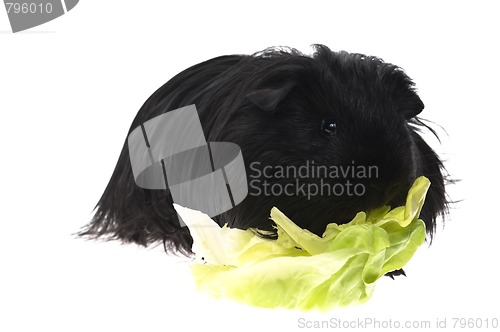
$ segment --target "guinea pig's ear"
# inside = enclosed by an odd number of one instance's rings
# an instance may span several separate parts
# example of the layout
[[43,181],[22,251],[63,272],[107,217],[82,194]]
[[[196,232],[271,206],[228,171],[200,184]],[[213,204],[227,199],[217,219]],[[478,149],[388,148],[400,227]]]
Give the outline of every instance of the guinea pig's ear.
[[412,91],[410,95],[404,98],[402,110],[401,110],[403,115],[405,119],[409,120],[415,117],[421,113],[424,108],[424,104],[423,103],[417,94],[413,91]]
[[289,82],[280,87],[261,89],[251,92],[247,95],[247,99],[252,103],[263,110],[268,111],[273,111],[276,107],[287,95],[290,91],[296,84],[293,82]]

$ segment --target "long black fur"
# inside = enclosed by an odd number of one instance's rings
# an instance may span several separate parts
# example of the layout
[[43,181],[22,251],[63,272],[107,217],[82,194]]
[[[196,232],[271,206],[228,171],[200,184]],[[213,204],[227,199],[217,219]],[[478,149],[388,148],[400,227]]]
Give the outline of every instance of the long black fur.
[[[273,223],[268,219],[271,206],[276,206],[302,227],[321,235],[329,222],[348,222],[358,211],[371,209],[387,204],[394,206],[403,204],[408,190],[417,176],[424,175],[430,179],[431,185],[421,216],[426,225],[429,238],[433,236],[438,218],[447,212],[448,204],[445,188],[446,172],[440,159],[417,132],[427,128],[418,117],[424,106],[414,89],[414,84],[401,68],[370,56],[333,51],[322,45],[315,45],[315,53],[310,57],[290,48],[271,48],[253,55],[233,55],[217,57],[184,70],[156,91],[144,104],[133,121],[129,132],[148,120],[166,112],[192,104],[196,105],[207,141],[225,141],[237,143],[241,148],[248,175],[252,175],[251,162],[258,162],[270,166],[302,166],[308,161],[324,166],[377,165],[379,172],[378,179],[356,179],[366,187],[366,194],[360,197],[317,195],[308,199],[300,195],[289,196],[249,195],[241,204],[215,218],[219,224],[243,229],[254,228],[273,232]],[[92,221],[79,235],[94,238],[101,237],[136,243],[145,246],[162,241],[166,250],[190,255],[192,239],[187,228],[180,226],[168,190],[146,190],[135,185],[126,140],[118,163],[98,204]],[[334,135],[325,135],[321,128],[323,119],[333,119],[338,126]],[[295,180],[276,178],[269,181],[283,185]],[[306,183],[319,183],[320,179],[300,179]],[[340,179],[328,179],[332,185]]]

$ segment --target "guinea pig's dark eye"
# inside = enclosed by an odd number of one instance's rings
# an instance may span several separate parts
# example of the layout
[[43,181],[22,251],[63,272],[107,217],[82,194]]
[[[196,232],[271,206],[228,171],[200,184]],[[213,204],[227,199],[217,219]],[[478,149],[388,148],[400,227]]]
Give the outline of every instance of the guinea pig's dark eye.
[[330,118],[327,118],[322,121],[321,127],[321,131],[323,135],[328,136],[333,136],[336,132],[337,126],[336,121]]

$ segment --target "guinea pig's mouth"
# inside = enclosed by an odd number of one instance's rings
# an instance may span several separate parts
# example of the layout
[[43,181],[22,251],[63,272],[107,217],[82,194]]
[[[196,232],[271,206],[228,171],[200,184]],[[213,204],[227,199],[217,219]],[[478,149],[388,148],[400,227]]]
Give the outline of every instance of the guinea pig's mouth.
[[407,193],[410,187],[409,183],[401,182],[397,182],[386,186],[375,185],[371,185],[367,186],[367,196],[374,197],[374,201],[372,204],[368,204],[363,210],[370,210],[378,208],[384,206],[388,205],[394,207],[404,205]]

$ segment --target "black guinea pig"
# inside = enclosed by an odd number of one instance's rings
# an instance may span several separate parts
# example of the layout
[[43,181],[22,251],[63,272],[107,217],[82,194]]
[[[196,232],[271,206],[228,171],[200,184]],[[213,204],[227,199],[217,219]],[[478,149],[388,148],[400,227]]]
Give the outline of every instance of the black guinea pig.
[[[206,139],[210,142],[233,142],[241,148],[249,184],[249,194],[240,204],[214,218],[221,225],[243,229],[254,228],[264,231],[263,236],[273,237],[273,225],[268,214],[274,205],[301,227],[321,235],[329,222],[346,223],[358,212],[370,210],[385,205],[396,206],[403,205],[409,188],[418,176],[425,175],[432,182],[421,214],[430,239],[435,231],[437,218],[447,213],[446,173],[441,160],[418,133],[422,129],[432,130],[417,117],[425,106],[414,90],[414,84],[401,68],[371,56],[332,51],[323,45],[315,45],[315,52],[311,57],[289,48],[271,48],[252,55],[231,55],[214,58],[184,70],[161,87],[145,102],[132,123],[129,133],[144,122],[164,113],[195,103]],[[180,225],[168,190],[147,190],[135,185],[126,141],[108,185],[97,205],[94,218],[79,235],[95,238],[100,237],[145,245],[164,242],[165,250],[190,255],[192,242],[188,229]],[[301,168],[308,168],[306,177],[288,170]],[[276,190],[277,186],[288,191]]]

